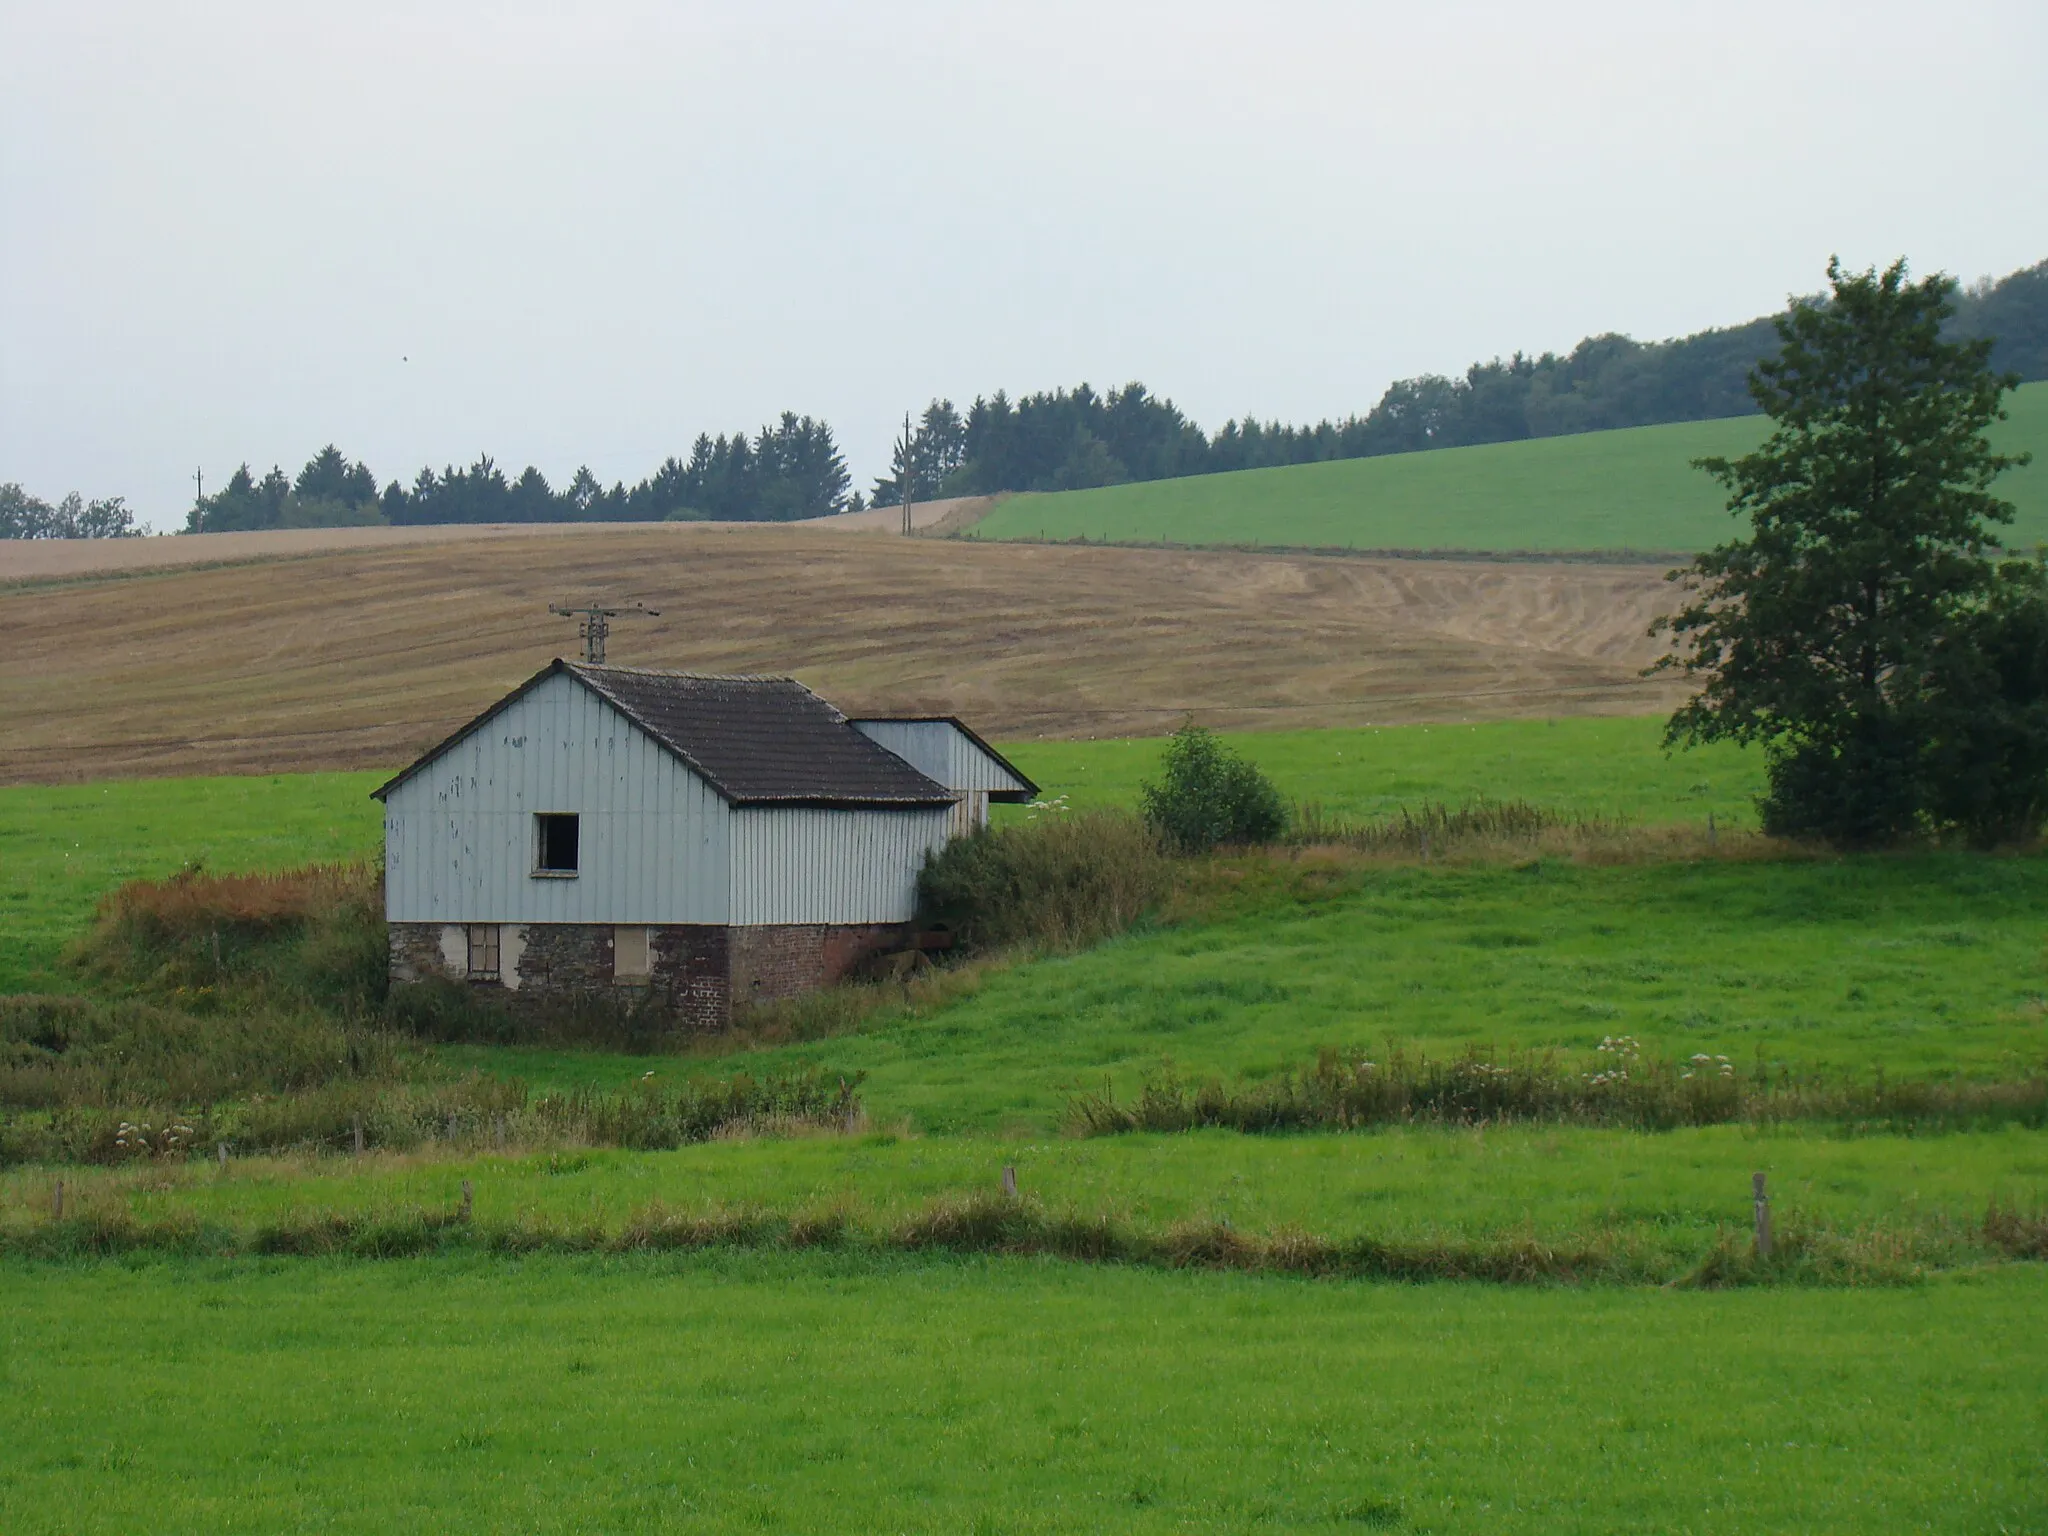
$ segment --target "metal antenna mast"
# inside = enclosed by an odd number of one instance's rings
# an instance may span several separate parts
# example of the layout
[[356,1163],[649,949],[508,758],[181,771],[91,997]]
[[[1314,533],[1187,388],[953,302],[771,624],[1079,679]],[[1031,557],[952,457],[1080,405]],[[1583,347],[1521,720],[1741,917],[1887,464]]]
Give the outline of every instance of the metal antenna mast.
[[578,635],[585,643],[585,662],[590,665],[603,665],[606,661],[606,642],[612,618],[623,616],[659,616],[659,612],[637,603],[631,608],[606,607],[594,604],[580,608],[549,604],[550,614],[579,619]]

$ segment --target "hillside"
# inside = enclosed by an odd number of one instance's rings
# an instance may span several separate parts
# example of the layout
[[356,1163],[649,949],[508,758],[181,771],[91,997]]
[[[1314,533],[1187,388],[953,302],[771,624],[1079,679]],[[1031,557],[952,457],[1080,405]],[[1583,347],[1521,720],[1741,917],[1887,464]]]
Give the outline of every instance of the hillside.
[[383,545],[212,567],[0,587],[0,620],[14,665],[0,671],[0,783],[184,773],[391,767],[428,745],[553,656],[575,652],[574,628],[546,612],[550,601],[643,600],[663,616],[620,622],[611,644],[614,663],[793,674],[850,709],[959,714],[1005,740],[1160,733],[1189,711],[1224,729],[1654,711],[1674,701],[1673,685],[1637,675],[1654,653],[1645,628],[1671,600],[1659,567],[1346,560],[1207,552],[1022,547],[779,529],[724,530],[674,524]]
[[[1676,552],[1707,547],[1727,537],[1731,528],[1718,486],[1690,465],[1696,457],[1745,453],[1761,439],[1766,423],[1750,417],[1563,436],[1019,497],[1004,502],[971,530],[971,537],[996,540],[1034,539],[1370,550]],[[2019,548],[2048,541],[2048,382],[2025,385],[2010,399],[2011,418],[1996,434],[2001,448],[2034,453],[2035,463],[2004,478],[1999,489],[2019,510],[2008,542]]]

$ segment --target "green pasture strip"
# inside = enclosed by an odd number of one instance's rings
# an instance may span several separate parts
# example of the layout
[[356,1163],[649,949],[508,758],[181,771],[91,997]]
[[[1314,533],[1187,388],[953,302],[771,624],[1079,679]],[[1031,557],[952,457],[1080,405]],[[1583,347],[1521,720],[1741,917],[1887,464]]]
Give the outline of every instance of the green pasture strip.
[[[1755,828],[1754,798],[1763,790],[1761,755],[1728,745],[1668,754],[1662,746],[1663,718],[1619,717],[1231,734],[1227,741],[1269,773],[1288,800],[1319,803],[1327,813],[1374,818],[1437,801],[1455,807],[1474,800],[1523,801],[1558,811],[1643,824],[1704,823],[1711,812],[1721,827]],[[1052,798],[1065,793],[1074,809],[1136,805],[1140,781],[1157,778],[1163,737],[1079,742],[1041,741],[1006,746],[1003,751]]]
[[385,776],[371,772],[273,776],[168,779],[0,788],[0,992],[62,990],[72,985],[55,967],[60,950],[83,930],[101,896],[130,879],[163,877],[194,861],[219,874],[373,858],[381,848],[382,810],[368,794]]
[[1323,869],[1247,860],[1239,903],[1202,922],[1130,936],[1075,957],[1040,960],[989,975],[976,994],[921,1017],[894,1017],[858,1035],[751,1054],[750,1070],[804,1061],[868,1073],[862,1092],[871,1115],[884,1124],[904,1115],[926,1130],[1051,1128],[1071,1094],[1110,1086],[1129,1094],[1166,1059],[1187,1073],[1262,1075],[1305,1065],[1322,1045],[1372,1050],[1561,1049],[1585,1060],[1605,1035],[1632,1035],[1655,1057],[1725,1054],[1745,1072],[1757,1064],[1848,1073],[2027,1078],[2048,1063],[2048,982],[2041,943],[2048,914],[2048,860],[1954,854],[1770,863],[1707,862],[1598,867],[1547,861],[1527,867]]
[[284,1221],[453,1209],[468,1181],[477,1224],[533,1222],[616,1230],[653,1205],[689,1218],[738,1209],[793,1215],[841,1205],[868,1226],[897,1222],[938,1200],[996,1193],[1005,1166],[1015,1168],[1021,1193],[1048,1209],[1160,1228],[1183,1223],[1223,1223],[1252,1235],[1296,1229],[1334,1239],[1487,1241],[1521,1235],[1554,1245],[1622,1236],[1687,1266],[1751,1220],[1751,1173],[1766,1172],[1781,1226],[1851,1231],[1879,1227],[1934,1236],[1978,1228],[1992,1203],[2031,1213],[2048,1206],[2048,1137],[2015,1129],[1922,1137],[1834,1137],[1818,1131],[1716,1127],[1663,1133],[1523,1126],[1480,1129],[1396,1128],[1348,1135],[1248,1136],[1219,1131],[1079,1140],[865,1135],[722,1141],[666,1152],[591,1150],[403,1156],[257,1158],[111,1169],[16,1169],[0,1175],[0,1234],[28,1232],[49,1214],[53,1178],[65,1179],[67,1211],[153,1223],[188,1219],[240,1232]]
[[11,1533],[260,1530],[1032,1532],[1406,1529],[1438,1532],[2032,1530],[2048,1498],[2047,1275],[2029,1265],[1899,1291],[1588,1292],[1310,1282],[1005,1261],[714,1253],[625,1259],[0,1264],[0,1521]]
[[[195,860],[220,873],[375,857],[381,843],[381,812],[368,793],[386,776],[378,773],[323,774],[118,781],[81,785],[0,787],[0,992],[68,989],[56,958],[86,925],[99,898],[127,879],[162,877]],[[1658,746],[1661,723],[1646,718],[1246,734],[1229,738],[1273,773],[1285,794],[1348,815],[1371,815],[1432,801],[1523,798],[1547,806],[1633,820],[1702,822],[1711,810],[1725,827],[1753,824],[1751,801],[1760,785],[1754,755],[1726,748],[1668,758]],[[1050,798],[1065,792],[1074,806],[1135,804],[1138,782],[1155,771],[1163,741],[1030,743],[1012,750]]]
[[[1741,456],[1762,441],[1768,424],[1760,416],[1609,431],[1009,498],[973,527],[970,537],[1370,550],[1539,552],[1690,551],[1717,545],[1737,532],[1719,485],[1690,465],[1696,457]],[[2022,550],[2048,540],[2048,382],[2026,385],[2007,399],[2011,418],[1991,434],[2003,452],[2033,451],[2036,462],[2002,477],[1995,490],[2018,510],[2004,542]]]

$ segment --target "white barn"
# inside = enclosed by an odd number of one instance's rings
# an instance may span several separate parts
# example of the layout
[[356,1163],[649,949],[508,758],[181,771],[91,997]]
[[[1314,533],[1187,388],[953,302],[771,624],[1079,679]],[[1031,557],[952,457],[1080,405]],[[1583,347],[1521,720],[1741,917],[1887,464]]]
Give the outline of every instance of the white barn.
[[634,989],[698,1029],[724,1028],[736,1003],[785,997],[836,979],[867,955],[902,943],[915,910],[917,875],[928,852],[986,822],[989,804],[1029,800],[1037,787],[958,720],[942,717],[850,720],[792,678],[711,677],[555,661],[374,792],[385,804],[385,898],[394,984],[451,976],[531,1001]]

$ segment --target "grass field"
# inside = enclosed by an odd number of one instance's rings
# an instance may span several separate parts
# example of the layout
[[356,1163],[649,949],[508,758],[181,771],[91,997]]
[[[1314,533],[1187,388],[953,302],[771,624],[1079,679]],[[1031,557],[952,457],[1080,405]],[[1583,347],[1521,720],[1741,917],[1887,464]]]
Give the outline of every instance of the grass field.
[[0,1519],[11,1532],[441,1529],[928,1532],[1347,1530],[2040,1531],[2048,1504],[2048,1345],[2036,1324],[2048,1292],[2033,1268],[1891,1292],[1622,1293],[1371,1286],[1081,1269],[1050,1263],[710,1256],[678,1260],[205,1263],[1,1268]]
[[[1012,498],[975,526],[970,536],[994,540],[1043,538],[1307,548],[1521,551],[1688,551],[1721,543],[1734,532],[1718,485],[1689,466],[1696,457],[1741,455],[1760,442],[1766,425],[1755,417],[1657,426]],[[2008,397],[2011,417],[1993,436],[2005,451],[2033,451],[2036,463],[1999,481],[1999,490],[2019,511],[2007,542],[2022,549],[2048,540],[2048,383],[2035,383]]]

